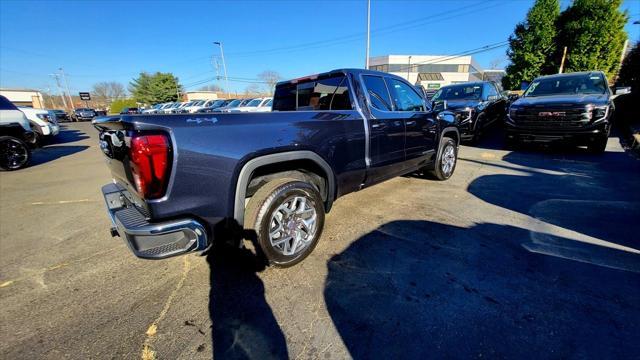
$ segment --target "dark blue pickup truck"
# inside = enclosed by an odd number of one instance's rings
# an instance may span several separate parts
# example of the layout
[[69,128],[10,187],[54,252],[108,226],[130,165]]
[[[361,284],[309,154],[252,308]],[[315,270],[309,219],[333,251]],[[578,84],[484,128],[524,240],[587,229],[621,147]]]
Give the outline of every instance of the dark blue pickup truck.
[[455,169],[460,136],[455,124],[455,114],[445,111],[436,113],[412,85],[397,76],[368,70],[344,69],[284,82],[276,84],[272,113],[185,114],[167,115],[122,115],[97,119],[93,123],[100,133],[100,145],[112,173],[113,183],[104,186],[102,190],[113,225],[112,236],[122,236],[135,255],[142,258],[159,259],[191,252],[200,252],[233,233],[254,239],[271,264],[283,267],[294,265],[310,254],[322,234],[325,214],[339,197],[397,176],[418,171],[429,171],[436,179],[445,180],[451,177]]

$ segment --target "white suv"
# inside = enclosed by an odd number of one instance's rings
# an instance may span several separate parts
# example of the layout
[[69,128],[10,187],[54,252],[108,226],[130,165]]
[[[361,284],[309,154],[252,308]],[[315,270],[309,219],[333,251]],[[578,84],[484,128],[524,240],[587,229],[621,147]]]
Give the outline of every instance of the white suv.
[[55,117],[50,114],[49,111],[42,109],[36,109],[29,107],[23,107],[21,106],[17,108],[22,111],[32,125],[32,128],[36,134],[37,140],[39,142],[43,140],[51,138],[55,136],[59,133],[59,126]]

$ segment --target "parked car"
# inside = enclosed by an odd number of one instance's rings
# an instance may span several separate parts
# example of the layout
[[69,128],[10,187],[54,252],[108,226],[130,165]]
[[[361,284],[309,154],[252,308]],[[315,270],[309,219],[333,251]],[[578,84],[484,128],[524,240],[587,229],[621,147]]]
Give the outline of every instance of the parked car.
[[124,107],[120,113],[121,114],[131,114],[129,115],[136,114],[140,114],[140,112],[139,108],[135,107]]
[[168,103],[159,103],[161,104],[156,104],[149,108],[141,111],[142,114],[156,114],[163,106],[167,104]]
[[89,121],[94,119],[97,115],[94,109],[88,108],[78,108],[76,109],[75,109],[72,115],[72,119],[77,122],[80,121]]
[[16,170],[27,166],[31,156],[31,148],[33,146],[35,135],[31,129],[31,125],[24,113],[20,110],[4,96],[0,96],[0,170]]
[[203,108],[198,111],[200,113],[207,113],[214,112],[219,108],[227,106],[230,102],[234,101],[236,99],[228,99],[224,100],[216,100],[215,102],[208,106]]
[[237,99],[230,102],[226,105],[222,107],[217,108],[212,112],[230,112],[231,110],[245,105],[253,99]]
[[586,145],[592,153],[601,153],[605,151],[606,146],[611,127],[611,121],[615,108],[613,100],[616,96],[628,93],[630,88],[619,88],[612,92],[608,86],[608,80],[603,72],[591,71],[551,75],[539,77],[533,80],[525,91],[523,96],[514,101],[510,106],[506,123],[506,143],[511,146],[516,145],[520,142],[541,142],[546,143],[558,141],[569,141],[577,145]]
[[179,113],[187,113],[187,107],[191,105],[194,102],[192,101],[187,101],[180,103],[177,107],[173,109],[172,113],[178,114]]
[[188,113],[193,113],[200,112],[202,109],[210,107],[216,102],[221,100],[218,99],[212,99],[208,100],[200,100],[193,104],[188,108]]
[[245,105],[230,109],[229,112],[266,112],[271,110],[272,98],[255,98],[245,104]]
[[167,106],[162,109],[161,113],[168,114],[174,113],[172,112],[183,103],[179,102],[173,102],[175,103],[171,103]]
[[458,125],[463,140],[477,141],[488,126],[497,122],[503,122],[505,118],[508,105],[508,101],[506,97],[502,95],[501,89],[496,83],[488,81],[482,82],[472,82],[445,86],[439,89],[431,99],[433,103],[446,101],[446,108],[456,113],[458,120]]
[[101,188],[113,223],[111,235],[123,237],[135,255],[143,258],[158,259],[206,249],[215,241],[227,241],[232,234],[252,234],[270,263],[282,267],[291,266],[303,260],[315,247],[322,233],[325,215],[337,198],[400,175],[417,171],[429,171],[439,180],[448,180],[454,174],[460,137],[453,112],[435,113],[410,83],[395,75],[370,70],[346,69],[278,83],[271,113],[200,114],[196,117],[160,116],[152,117],[114,116],[93,121],[99,132],[100,144],[114,181]]
[[58,122],[67,122],[71,121],[71,120],[68,114],[63,110],[55,109],[57,110],[52,110],[54,113]]
[[34,141],[36,145],[40,145],[48,141],[59,133],[59,126],[54,115],[47,110],[43,109],[35,109],[31,107],[25,107],[19,106],[18,109],[24,114],[31,124],[31,128],[35,136]]

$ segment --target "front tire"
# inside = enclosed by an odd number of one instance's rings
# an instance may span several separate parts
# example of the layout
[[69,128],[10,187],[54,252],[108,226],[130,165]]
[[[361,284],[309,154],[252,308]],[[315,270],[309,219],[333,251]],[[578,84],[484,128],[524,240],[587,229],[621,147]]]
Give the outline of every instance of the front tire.
[[246,230],[254,230],[258,244],[270,264],[280,267],[290,267],[305,259],[313,250],[319,241],[324,225],[324,206],[318,190],[311,184],[291,178],[273,180],[261,187],[251,198],[245,212],[244,226]]
[[28,145],[23,141],[17,138],[9,136],[0,136],[0,169],[3,170],[10,171],[17,170],[26,166],[31,158],[31,153]]
[[593,141],[588,144],[588,148],[589,152],[596,154],[600,154],[605,152],[606,147],[608,139],[608,137],[601,137]]
[[442,137],[441,143],[432,172],[432,175],[437,179],[443,181],[449,179],[453,175],[457,162],[458,147],[455,141],[451,138],[447,137]]

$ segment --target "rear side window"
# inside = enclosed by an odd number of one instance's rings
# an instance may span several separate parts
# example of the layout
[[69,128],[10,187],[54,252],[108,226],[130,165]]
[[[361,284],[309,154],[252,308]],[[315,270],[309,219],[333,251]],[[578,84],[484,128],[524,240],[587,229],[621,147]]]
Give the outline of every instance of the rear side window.
[[352,110],[346,76],[335,76],[316,80],[303,82],[296,84],[284,84],[277,86],[273,102],[273,109],[279,111],[310,111],[333,110]]
[[389,90],[393,99],[396,111],[425,111],[424,103],[422,97],[416,92],[414,88],[403,82],[395,79],[388,79],[389,83]]
[[18,110],[16,106],[12,103],[5,97],[4,96],[0,96],[0,110]]
[[384,81],[382,77],[376,76],[367,76],[363,76],[363,77],[367,92],[371,101],[372,106],[377,109],[385,111],[392,111],[391,102],[387,88]]

